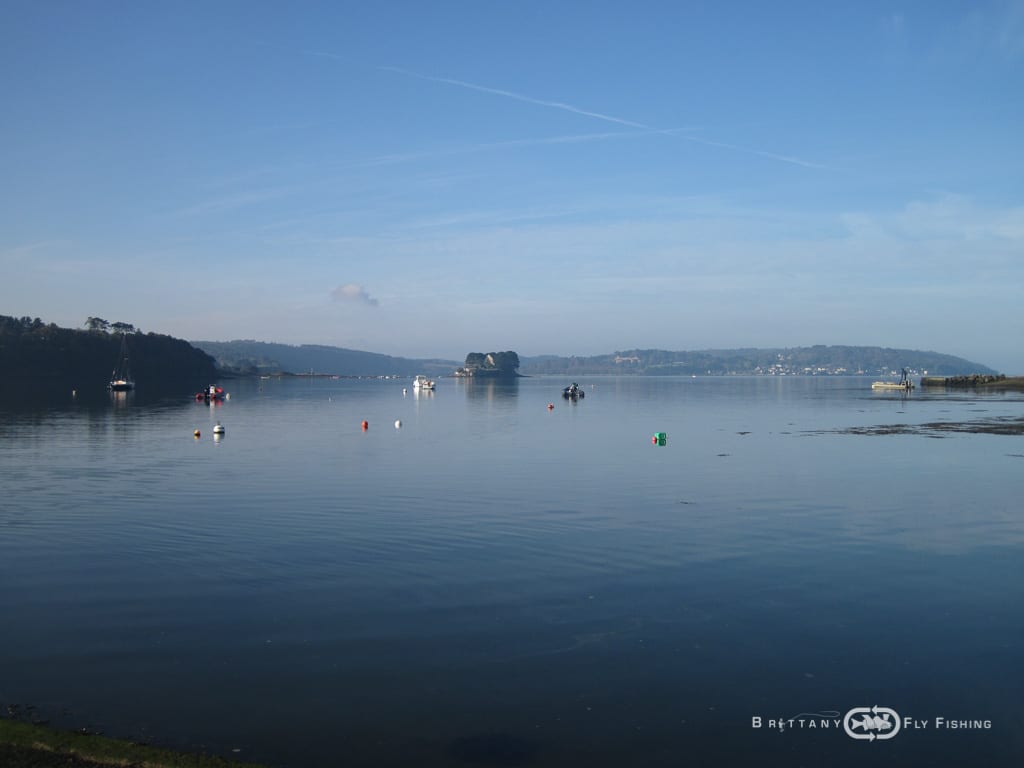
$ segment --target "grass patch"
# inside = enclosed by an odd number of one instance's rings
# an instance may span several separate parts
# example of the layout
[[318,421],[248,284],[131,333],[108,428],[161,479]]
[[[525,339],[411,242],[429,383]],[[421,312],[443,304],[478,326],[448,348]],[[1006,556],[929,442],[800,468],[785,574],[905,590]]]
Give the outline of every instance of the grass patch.
[[237,762],[214,756],[182,753],[91,734],[59,731],[44,727],[0,718],[0,764],[7,768],[49,768],[57,766],[75,768],[109,768],[114,765],[126,768],[264,768],[256,764]]

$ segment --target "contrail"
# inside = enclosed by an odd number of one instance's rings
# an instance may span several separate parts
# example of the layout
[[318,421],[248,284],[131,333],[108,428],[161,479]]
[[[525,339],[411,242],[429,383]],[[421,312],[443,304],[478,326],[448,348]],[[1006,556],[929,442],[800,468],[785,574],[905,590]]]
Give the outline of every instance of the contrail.
[[682,132],[677,129],[667,129],[659,132],[674,135],[689,141],[705,145],[763,157],[804,167],[821,170],[835,170],[827,166],[807,161],[792,156],[782,155],[762,150],[751,149],[730,144],[701,138]]
[[396,73],[428,81],[448,84],[476,91],[498,95],[537,105],[564,110],[573,113],[635,128],[648,130],[649,126],[635,122],[595,112],[584,110],[565,103],[538,99],[508,91],[488,87],[454,79],[430,76],[391,66],[380,66],[379,69]]
[[425,75],[393,66],[378,66],[379,70],[392,72],[427,81],[449,84],[468,89],[502,96],[533,104],[554,108],[654,133],[676,135],[687,140],[706,145],[759,156],[808,168],[823,170],[831,170],[826,166],[806,161],[799,158],[753,149],[749,149],[721,142],[698,138],[675,129],[656,129],[644,124],[578,108],[561,102],[543,100],[512,92],[454,79]]
[[[746,148],[730,144],[697,137],[677,129],[660,129],[636,122],[579,108],[562,102],[539,99],[510,91],[494,88],[456,79],[426,75],[398,67],[381,65],[377,69],[427,81],[451,85],[479,92],[487,93],[541,106],[557,109],[645,131],[654,134],[675,135],[689,141],[740,153],[758,156],[777,161],[817,170],[836,170],[827,166],[803,160],[797,157],[783,155],[762,150]],[[343,56],[320,51],[304,51],[308,55],[339,60],[345,60]],[[607,137],[598,135],[601,139]]]

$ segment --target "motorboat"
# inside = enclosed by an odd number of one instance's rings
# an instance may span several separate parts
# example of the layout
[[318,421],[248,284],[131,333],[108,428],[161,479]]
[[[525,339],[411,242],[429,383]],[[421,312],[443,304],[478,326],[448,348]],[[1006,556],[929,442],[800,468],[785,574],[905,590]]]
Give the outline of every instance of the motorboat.
[[900,391],[912,390],[915,386],[910,382],[889,382],[877,381],[872,383],[871,388],[874,390],[902,390]]
[[910,379],[906,367],[902,371],[900,381],[896,382],[877,381],[872,383],[871,388],[874,390],[892,390],[909,391],[915,388]]
[[562,394],[563,398],[573,400],[585,398],[585,391],[576,383],[574,382],[562,390]]
[[218,402],[224,400],[226,396],[226,394],[222,388],[214,385],[211,385],[201,391],[196,393],[195,398],[197,402]]
[[435,390],[436,382],[423,375],[416,375],[413,382],[413,388],[422,391],[431,391]]

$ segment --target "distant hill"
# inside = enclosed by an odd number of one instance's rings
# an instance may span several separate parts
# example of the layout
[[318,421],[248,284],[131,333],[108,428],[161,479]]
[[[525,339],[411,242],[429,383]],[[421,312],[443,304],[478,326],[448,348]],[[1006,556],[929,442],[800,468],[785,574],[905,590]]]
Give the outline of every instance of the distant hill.
[[649,349],[637,349],[590,357],[569,357],[547,356],[522,358],[520,369],[524,375],[560,374],[725,375],[733,374],[764,375],[888,375],[906,368],[919,375],[925,373],[944,376],[997,373],[986,366],[953,356],[927,351],[857,346],[818,346],[807,347],[759,349],[755,348],[672,351]]
[[240,375],[279,373],[321,373],[346,376],[374,376],[387,375],[410,376],[421,374],[435,376],[451,374],[461,364],[455,361],[432,359],[410,359],[323,345],[290,345],[249,340],[235,340],[226,342],[192,341],[193,345],[212,356],[222,370]]
[[[820,346],[762,349],[753,348],[676,351],[637,349],[587,357],[538,356],[516,358],[522,375],[628,374],[643,375],[726,375],[730,374],[769,375],[862,375],[884,376],[908,367],[915,375],[925,374],[947,376],[997,373],[986,366],[960,358],[935,352],[860,346]],[[193,341],[193,345],[213,356],[222,370],[242,375],[309,372],[356,376],[394,375],[409,376],[421,373],[435,377],[450,375],[463,366],[460,362],[441,359],[412,359],[322,345],[291,345],[245,340],[223,342]]]
[[[89,318],[91,330],[66,329],[30,317],[14,318],[0,315],[0,366],[6,383],[17,386],[29,381],[34,386],[60,385],[83,390],[105,388],[119,355],[121,331],[126,331],[133,376],[137,384],[152,391],[204,387],[220,374],[319,373],[347,376],[412,376],[420,373],[435,377],[454,374],[463,364],[454,360],[404,358],[323,345],[291,345],[243,340],[223,342],[187,341],[153,333],[141,333],[129,325]],[[685,351],[637,349],[587,357],[544,356],[515,358],[522,375],[554,374],[571,377],[586,374],[682,375],[857,375],[885,376],[906,368],[916,375],[944,376],[993,375],[998,372],[984,365],[938,352],[875,347],[822,346],[763,349],[750,348]]]

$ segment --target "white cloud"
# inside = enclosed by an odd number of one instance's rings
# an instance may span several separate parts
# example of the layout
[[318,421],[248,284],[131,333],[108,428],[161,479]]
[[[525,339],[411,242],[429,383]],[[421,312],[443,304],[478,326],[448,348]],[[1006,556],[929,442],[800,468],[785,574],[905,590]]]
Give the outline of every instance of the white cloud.
[[340,285],[331,291],[331,296],[334,301],[353,304],[358,304],[377,307],[379,303],[378,300],[370,296],[363,286],[354,283]]

